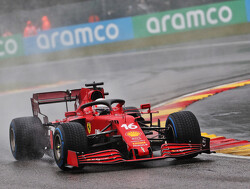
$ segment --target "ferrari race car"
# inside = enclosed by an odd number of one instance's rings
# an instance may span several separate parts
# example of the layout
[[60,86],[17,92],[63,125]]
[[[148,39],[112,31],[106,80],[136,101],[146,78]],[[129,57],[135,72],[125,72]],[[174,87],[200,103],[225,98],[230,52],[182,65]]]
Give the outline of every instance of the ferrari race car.
[[[86,88],[63,91],[58,91],[34,94],[31,100],[33,116],[17,118],[13,119],[10,125],[9,133],[11,150],[15,160],[40,159],[46,154],[54,157],[58,167],[64,170],[71,168],[81,168],[85,165],[94,164],[113,164],[125,162],[132,162],[156,160],[168,158],[186,159],[194,157],[201,153],[210,153],[210,139],[201,136],[199,124],[194,114],[188,111],[177,112],[169,115],[166,121],[165,127],[161,127],[159,119],[157,125],[153,125],[152,116],[155,112],[151,111],[151,104],[141,104],[140,109],[125,106],[125,101],[121,99],[104,99],[107,94],[101,86],[104,82],[98,83],[94,83],[86,84]],[[65,119],[50,122],[47,116],[40,112],[40,105],[55,103],[60,103],[65,101],[66,105]],[[68,111],[68,105],[71,102],[74,111]],[[143,114],[149,114],[149,120],[143,118]],[[43,116],[43,124],[39,117]]]

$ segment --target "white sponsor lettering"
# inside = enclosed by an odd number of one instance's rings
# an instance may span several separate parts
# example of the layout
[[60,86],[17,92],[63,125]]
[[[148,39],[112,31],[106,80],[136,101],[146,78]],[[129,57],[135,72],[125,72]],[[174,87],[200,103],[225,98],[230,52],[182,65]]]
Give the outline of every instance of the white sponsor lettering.
[[96,41],[101,42],[107,40],[114,40],[119,37],[119,29],[117,25],[112,23],[111,23],[106,26],[102,25],[98,25],[93,28],[89,27],[75,28],[77,29],[71,30],[56,31],[50,34],[46,34],[44,33],[39,35],[36,40],[37,45],[39,49],[46,50],[64,47],[68,47],[77,45],[82,44],[93,43]]
[[[232,19],[233,15],[232,11],[229,7],[225,6],[223,6],[219,11],[219,18],[222,22],[226,23],[230,21]],[[226,16],[224,15],[225,13],[226,15]]]
[[174,29],[179,30],[185,29],[186,25],[185,23],[185,19],[183,15],[179,13],[178,13],[174,15],[172,19],[172,25]]
[[218,23],[218,20],[214,18],[212,18],[212,14],[215,13],[216,13],[217,9],[213,7],[209,9],[208,8],[207,15],[207,19],[208,23],[214,25]]
[[147,26],[146,26],[148,31],[153,34],[156,33],[160,33],[160,25],[159,20],[155,17],[150,18],[147,22]]
[[124,124],[120,127],[124,127],[126,130],[131,129],[137,129],[138,127],[138,126],[133,124],[132,122],[131,124],[127,125],[128,124]]
[[5,42],[5,47],[7,54],[15,54],[17,52],[18,46],[15,40],[14,39],[10,39]]
[[[170,15],[165,15],[162,19],[162,29],[163,31],[167,31],[167,21],[170,20],[171,16],[170,18]],[[160,29],[160,26],[159,27]]]
[[104,29],[104,26],[102,25],[100,25],[96,27],[94,31],[94,33],[96,37],[97,40],[100,41],[104,41],[105,39],[105,37],[104,36],[100,36],[99,31]]
[[[76,45],[77,44],[84,43],[84,44],[88,42],[89,41],[91,43],[93,42],[93,38],[92,29],[90,27],[87,27],[83,28],[79,28],[75,30]],[[80,41],[80,36],[82,37]],[[89,40],[87,40],[87,36],[88,38]]]
[[195,27],[199,27],[201,22],[202,27],[203,26],[207,25],[206,24],[206,21],[204,13],[202,10],[197,10],[195,11],[190,11],[186,13],[187,21],[188,28],[192,28],[194,24]]
[[[4,56],[5,54],[5,52],[1,52],[0,50],[0,56]],[[3,45],[3,41],[0,40],[0,45]]]
[[50,47],[49,39],[48,39],[47,35],[43,34],[42,34],[38,36],[37,40],[37,44],[38,48],[43,49],[49,49]]
[[[109,24],[106,29],[106,34],[108,38],[112,40],[116,39],[119,35],[119,30],[117,26],[118,25],[113,24]],[[113,33],[112,31],[113,29]]]
[[0,51],[0,57],[3,56],[7,55],[5,54],[10,55],[12,55],[16,53],[17,53],[18,49],[18,45],[16,41],[13,39],[9,39],[4,42],[1,39],[0,42],[0,46],[3,46],[4,47],[4,51]]
[[201,9],[194,10],[188,11],[185,13],[176,13],[172,15],[168,14],[164,15],[160,20],[156,17],[152,17],[148,19],[146,24],[147,30],[149,33],[153,34],[157,34],[162,32],[166,32],[171,28],[175,30],[182,30],[192,28],[203,27],[209,24],[214,25],[220,23],[218,22],[226,23],[230,22],[233,18],[233,13],[230,7],[226,6],[223,6],[219,8],[218,9],[214,7],[209,8],[205,11]]
[[51,39],[52,47],[53,48],[57,47],[56,46],[56,39],[59,35],[59,32],[56,32],[52,33]]
[[74,44],[73,36],[71,32],[72,31],[67,30],[65,31],[63,31],[60,36],[60,40],[62,43],[62,45],[66,46],[70,46]]

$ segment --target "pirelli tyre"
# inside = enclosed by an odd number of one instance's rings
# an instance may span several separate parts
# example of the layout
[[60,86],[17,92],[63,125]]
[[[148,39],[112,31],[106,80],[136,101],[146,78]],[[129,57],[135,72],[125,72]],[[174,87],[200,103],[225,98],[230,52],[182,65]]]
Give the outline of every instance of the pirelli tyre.
[[41,120],[37,117],[20,117],[22,118],[17,118],[12,120],[10,125],[9,132],[10,145],[11,151],[13,155],[16,160],[23,160],[40,159],[43,157],[45,148],[46,140],[45,133],[46,135],[46,130],[42,124]]
[[54,136],[53,139],[53,145],[54,157],[57,164],[60,169],[64,170],[68,170],[67,163],[68,150],[74,151],[77,152],[82,152],[87,153],[88,151],[88,141],[84,126],[79,123],[75,122],[71,122],[69,123],[64,123],[58,126],[55,130]]
[[[201,142],[201,136],[200,127],[197,119],[193,113],[189,111],[180,111],[182,112],[177,112],[169,115],[166,122],[166,134],[167,142],[170,143],[185,143],[200,144]],[[183,159],[192,158],[198,155],[199,154],[192,154],[178,159]]]

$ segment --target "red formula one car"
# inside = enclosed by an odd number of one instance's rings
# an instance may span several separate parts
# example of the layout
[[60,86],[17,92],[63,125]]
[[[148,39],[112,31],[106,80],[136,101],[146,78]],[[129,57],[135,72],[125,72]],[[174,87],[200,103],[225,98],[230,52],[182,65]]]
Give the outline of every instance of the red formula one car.
[[[31,100],[33,116],[13,119],[10,125],[10,144],[12,153],[16,160],[33,159],[41,159],[44,154],[53,155],[59,168],[65,170],[71,167],[81,168],[85,165],[90,164],[111,164],[127,162],[157,160],[168,158],[176,158],[181,159],[192,158],[201,153],[210,153],[210,143],[209,138],[201,137],[200,128],[197,120],[193,113],[186,111],[174,113],[169,116],[166,121],[165,127],[160,127],[160,122],[158,119],[158,125],[152,125],[152,113],[150,104],[142,104],[140,108],[143,112],[134,107],[125,107],[125,101],[121,99],[104,99],[107,94],[100,86],[104,83],[95,83],[87,84],[85,88],[63,91],[59,91],[33,94]],[[53,122],[49,122],[47,116],[41,113],[40,108],[42,104],[60,103],[65,101],[66,105],[65,119],[57,120]],[[68,111],[68,103],[74,102],[74,111]],[[149,114],[150,120],[145,120],[141,114]],[[39,118],[39,115],[43,115],[43,124]]]

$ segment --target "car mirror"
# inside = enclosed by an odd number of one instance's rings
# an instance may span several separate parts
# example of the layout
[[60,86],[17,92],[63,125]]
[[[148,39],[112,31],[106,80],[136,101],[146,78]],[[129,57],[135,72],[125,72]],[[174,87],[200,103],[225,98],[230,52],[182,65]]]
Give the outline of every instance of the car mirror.
[[151,107],[151,105],[149,104],[141,104],[141,109],[150,109]]

